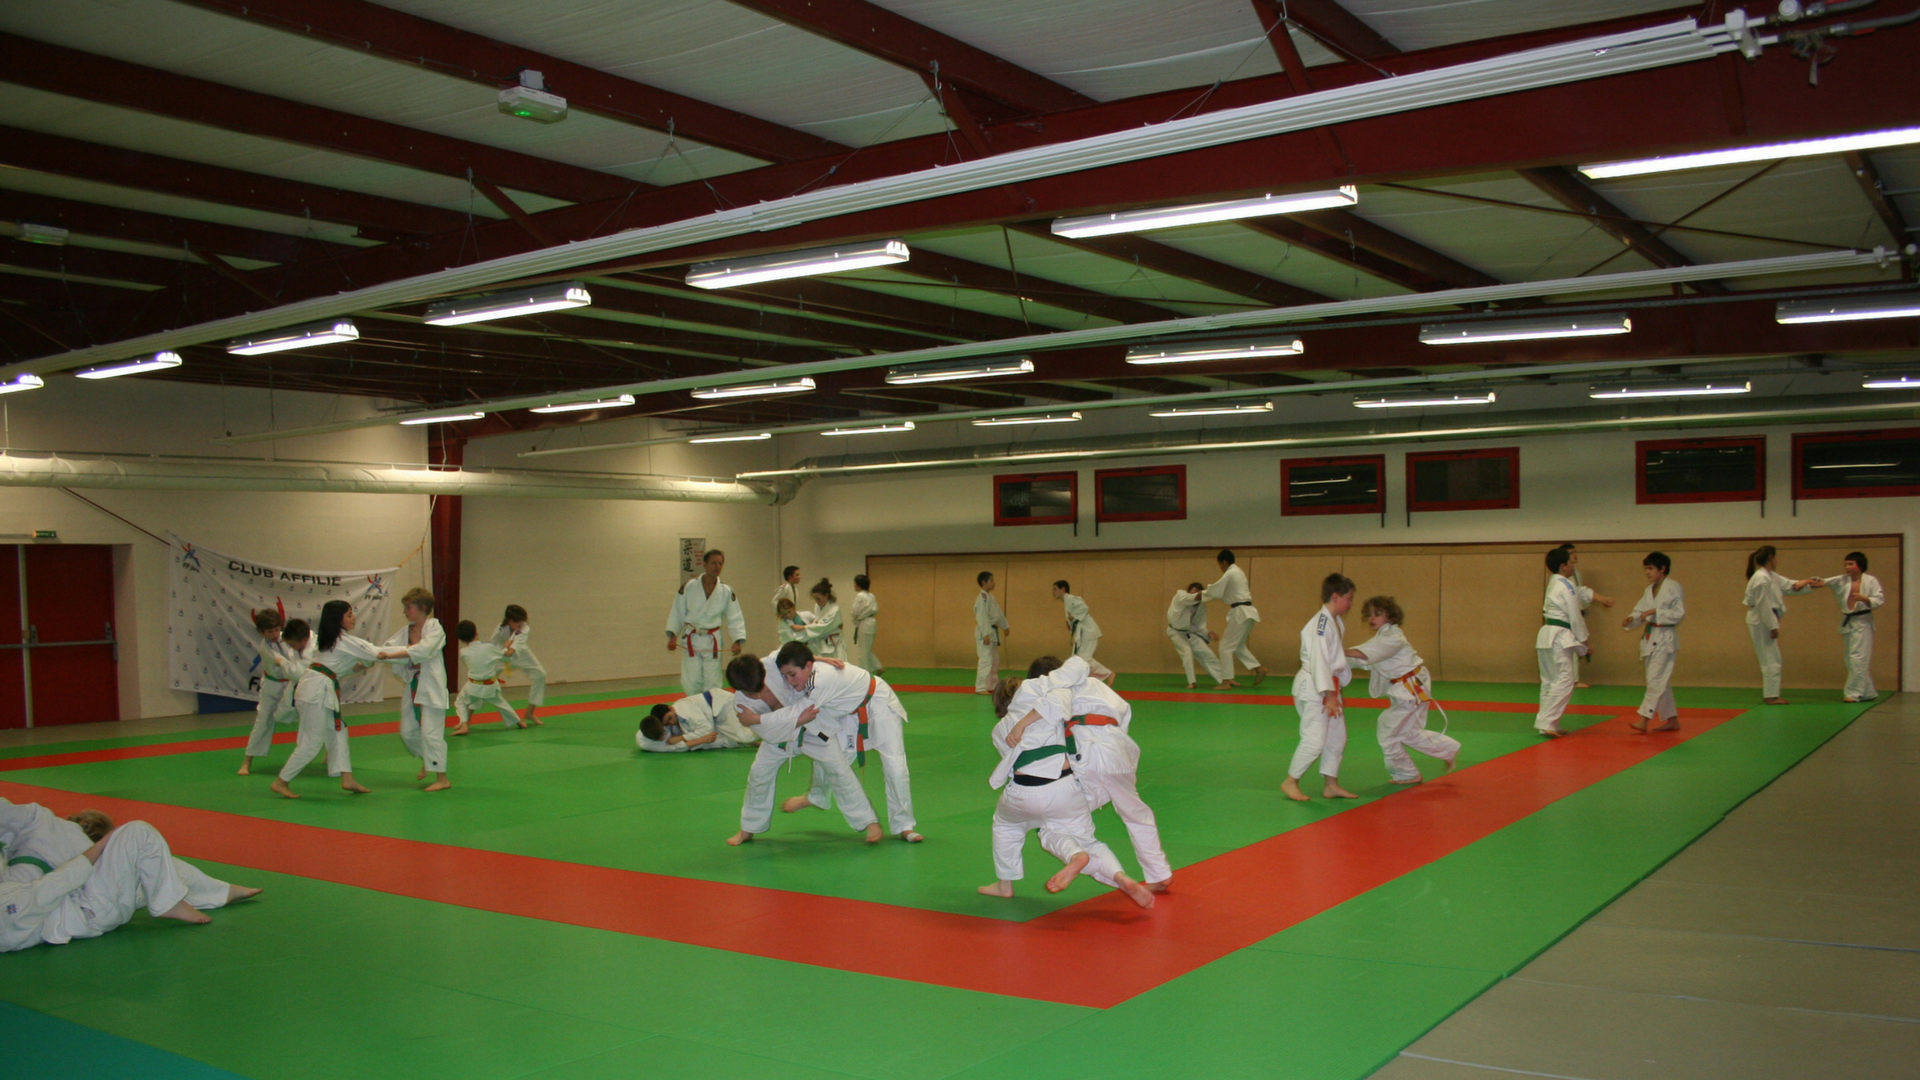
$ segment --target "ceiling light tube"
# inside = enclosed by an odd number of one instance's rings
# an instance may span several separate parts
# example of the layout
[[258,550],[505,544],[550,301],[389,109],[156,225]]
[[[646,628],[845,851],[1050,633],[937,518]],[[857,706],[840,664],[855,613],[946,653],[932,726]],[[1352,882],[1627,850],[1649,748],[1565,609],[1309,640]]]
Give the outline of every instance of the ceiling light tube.
[[71,233],[65,227],[23,221],[18,224],[18,238],[29,243],[57,246],[65,246],[69,241]]
[[691,266],[686,276],[686,284],[705,289],[727,288],[773,280],[836,273],[909,261],[910,252],[904,240],[895,239],[870,243],[808,249],[749,258],[701,263]]
[[1571,318],[1547,319],[1512,319],[1481,322],[1422,324],[1418,339],[1426,345],[1443,345],[1616,335],[1632,332],[1631,318],[1623,314],[1604,314]]
[[1751,383],[1745,380],[1715,380],[1699,382],[1628,383],[1596,384],[1590,388],[1589,398],[1605,400],[1737,395],[1751,392]]
[[721,400],[733,398],[763,396],[814,391],[816,387],[815,380],[810,377],[804,378],[696,389],[689,391],[692,397],[704,400]]
[[615,397],[582,402],[562,403],[532,408],[528,411],[538,414],[554,414],[606,408],[619,408],[632,406],[636,399],[632,394],[621,394]]
[[1920,389],[1920,371],[1872,374],[1865,376],[1862,385],[1863,389]]
[[689,438],[688,443],[695,444],[727,443],[736,442],[759,441],[771,439],[772,435],[769,431],[750,434],[724,435]]
[[1480,392],[1467,391],[1448,394],[1425,393],[1421,394],[1384,395],[1356,398],[1353,403],[1356,407],[1366,409],[1440,407],[1453,406],[1476,406],[1493,404],[1497,399],[1496,391]]
[[1126,357],[1127,364],[1146,365],[1185,363],[1218,360],[1250,359],[1301,354],[1304,350],[1301,338],[1216,341],[1182,344],[1144,344],[1129,347]]
[[898,423],[890,424],[884,423],[871,426],[839,428],[822,431],[818,434],[836,437],[869,434],[902,432],[915,430],[915,424],[911,420]]
[[1160,418],[1206,416],[1239,415],[1258,413],[1270,413],[1274,407],[1271,401],[1255,404],[1224,404],[1168,409],[1150,412],[1150,416]]
[[1032,360],[1026,357],[1004,359],[908,365],[888,368],[884,381],[891,385],[906,385],[1034,373],[1035,367]]
[[482,418],[487,414],[481,411],[450,413],[404,419],[398,422],[404,426],[415,426],[431,424],[474,420]]
[[1062,414],[1048,414],[1026,415],[981,418],[971,421],[972,425],[984,427],[1078,422],[1083,418],[1079,411]]
[[1164,229],[1203,223],[1352,206],[1359,200],[1355,186],[1343,186],[1335,190],[1277,195],[1270,194],[1248,199],[1126,211],[1053,220],[1051,231],[1056,235],[1075,238]]
[[229,342],[225,349],[231,354],[254,355],[300,349],[335,343],[357,340],[359,335],[356,325],[349,319],[342,318],[317,322],[271,332]]
[[1885,318],[1920,317],[1920,294],[1901,294],[1829,299],[1782,301],[1776,304],[1776,322],[1782,324],[1796,324],[1872,320]]
[[428,324],[445,326],[460,325],[591,305],[591,295],[582,282],[573,281],[525,289],[436,302],[428,307],[424,320]]
[[0,394],[5,394],[37,389],[44,385],[44,381],[40,376],[28,373],[23,373],[10,380],[0,383]]
[[1907,128],[1653,158],[1581,165],[1577,169],[1591,179],[1605,179],[1745,163],[1767,162],[1796,157],[1836,154],[1920,143],[1920,127]]
[[157,353],[124,361],[92,366],[74,371],[76,377],[86,379],[103,379],[181,366],[183,360],[176,352],[163,351]]

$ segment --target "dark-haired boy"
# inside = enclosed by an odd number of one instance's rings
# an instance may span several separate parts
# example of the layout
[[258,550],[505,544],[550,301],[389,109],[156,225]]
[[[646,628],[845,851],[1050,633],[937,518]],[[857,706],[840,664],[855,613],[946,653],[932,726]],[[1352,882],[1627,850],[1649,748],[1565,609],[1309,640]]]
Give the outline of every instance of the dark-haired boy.
[[1325,798],[1355,798],[1359,797],[1340,786],[1337,779],[1347,738],[1341,691],[1352,679],[1345,648],[1343,616],[1351,609],[1356,585],[1338,572],[1323,579],[1321,590],[1323,606],[1301,630],[1301,666],[1293,681],[1292,694],[1300,719],[1301,741],[1293,757],[1281,791],[1295,802],[1309,800],[1298,782],[1318,759]]
[[741,830],[727,841],[730,846],[743,845],[770,828],[778,773],[781,765],[802,754],[814,760],[816,782],[824,779],[850,828],[864,831],[867,844],[878,843],[884,835],[862,785],[848,765],[837,727],[830,730],[814,723],[823,714],[782,677],[774,656],[763,659],[749,653],[733,658],[726,667],[726,679],[735,692],[736,715],[741,724],[754,728],[762,740],[750,770],[741,813]]
[[457,736],[468,734],[471,717],[477,706],[490,705],[498,711],[505,727],[525,727],[523,721],[507,700],[503,691],[503,669],[512,653],[511,642],[505,648],[488,642],[477,641],[477,627],[469,620],[463,620],[456,626],[455,637],[461,644],[459,654],[466,667],[468,677],[454,703],[458,724],[448,734]]
[[1535,728],[1543,737],[1556,738],[1562,734],[1558,721],[1565,711],[1577,682],[1579,657],[1591,651],[1587,643],[1588,632],[1583,615],[1584,608],[1595,600],[1610,608],[1614,601],[1575,583],[1573,557],[1566,547],[1557,547],[1547,552],[1546,563],[1550,575],[1543,604],[1543,624],[1536,636],[1536,650],[1541,681],[1540,707],[1536,715]]
[[642,751],[667,753],[727,749],[756,744],[760,739],[752,730],[738,722],[734,692],[724,690],[711,690],[679,700],[672,704],[661,703],[654,705],[640,724],[635,740]]
[[504,649],[511,645],[510,671],[525,673],[529,680],[528,702],[525,715],[527,722],[537,725],[544,724],[537,717],[537,711],[544,703],[548,673],[530,647],[530,626],[526,608],[517,604],[508,604],[505,609],[502,623],[496,628],[491,637],[491,643]]
[[295,724],[299,717],[293,706],[292,688],[306,671],[312,656],[310,628],[304,620],[295,619],[282,626],[279,611],[270,609],[254,613],[254,624],[261,637],[254,643],[259,654],[261,679],[255,719],[238,775],[251,776],[251,761],[269,754],[276,724]]
[[1820,579],[1834,595],[1843,613],[1840,625],[1847,675],[1842,699],[1849,703],[1874,700],[1878,696],[1870,671],[1874,641],[1874,611],[1885,603],[1884,589],[1877,578],[1867,573],[1868,561],[1864,552],[1854,551],[1845,556],[1842,574]]
[[1642,563],[1648,585],[1634,610],[1621,624],[1631,631],[1637,624],[1643,627],[1638,653],[1645,669],[1645,692],[1638,710],[1639,719],[1630,726],[1643,733],[1677,730],[1680,725],[1671,683],[1678,642],[1677,627],[1685,617],[1684,591],[1678,582],[1670,580],[1671,559],[1662,552],[1648,553]]
[[981,571],[976,579],[980,591],[974,603],[975,625],[974,633],[977,661],[975,693],[991,694],[999,680],[999,650],[1005,636],[1011,631],[1000,604],[993,595],[996,585],[995,576],[989,571]]

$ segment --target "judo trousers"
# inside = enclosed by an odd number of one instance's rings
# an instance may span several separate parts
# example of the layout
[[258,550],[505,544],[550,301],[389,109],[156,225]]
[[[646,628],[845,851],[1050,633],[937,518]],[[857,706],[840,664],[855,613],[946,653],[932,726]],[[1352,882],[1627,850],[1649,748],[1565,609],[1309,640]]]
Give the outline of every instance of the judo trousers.
[[1304,776],[1315,760],[1319,761],[1321,775],[1338,776],[1347,739],[1347,732],[1344,717],[1329,716],[1325,710],[1320,692],[1316,690],[1313,681],[1303,672],[1295,676],[1292,689],[1296,709],[1300,717],[1301,740],[1290,765],[1289,776],[1296,780]]

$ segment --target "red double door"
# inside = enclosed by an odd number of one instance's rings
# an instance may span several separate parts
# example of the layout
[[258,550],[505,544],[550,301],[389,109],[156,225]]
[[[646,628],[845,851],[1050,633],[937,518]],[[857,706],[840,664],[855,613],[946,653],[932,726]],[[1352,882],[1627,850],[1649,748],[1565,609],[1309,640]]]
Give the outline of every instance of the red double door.
[[0,545],[0,728],[34,727],[119,720],[112,547],[104,545],[39,544],[35,545]]

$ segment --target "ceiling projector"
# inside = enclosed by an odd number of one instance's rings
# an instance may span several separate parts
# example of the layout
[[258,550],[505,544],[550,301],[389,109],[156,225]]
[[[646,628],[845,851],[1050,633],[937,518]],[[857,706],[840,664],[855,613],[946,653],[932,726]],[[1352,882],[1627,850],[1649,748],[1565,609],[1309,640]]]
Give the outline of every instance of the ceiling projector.
[[527,69],[519,72],[519,84],[499,91],[498,108],[502,113],[543,123],[556,123],[567,118],[567,99],[546,90],[542,73],[535,70]]

